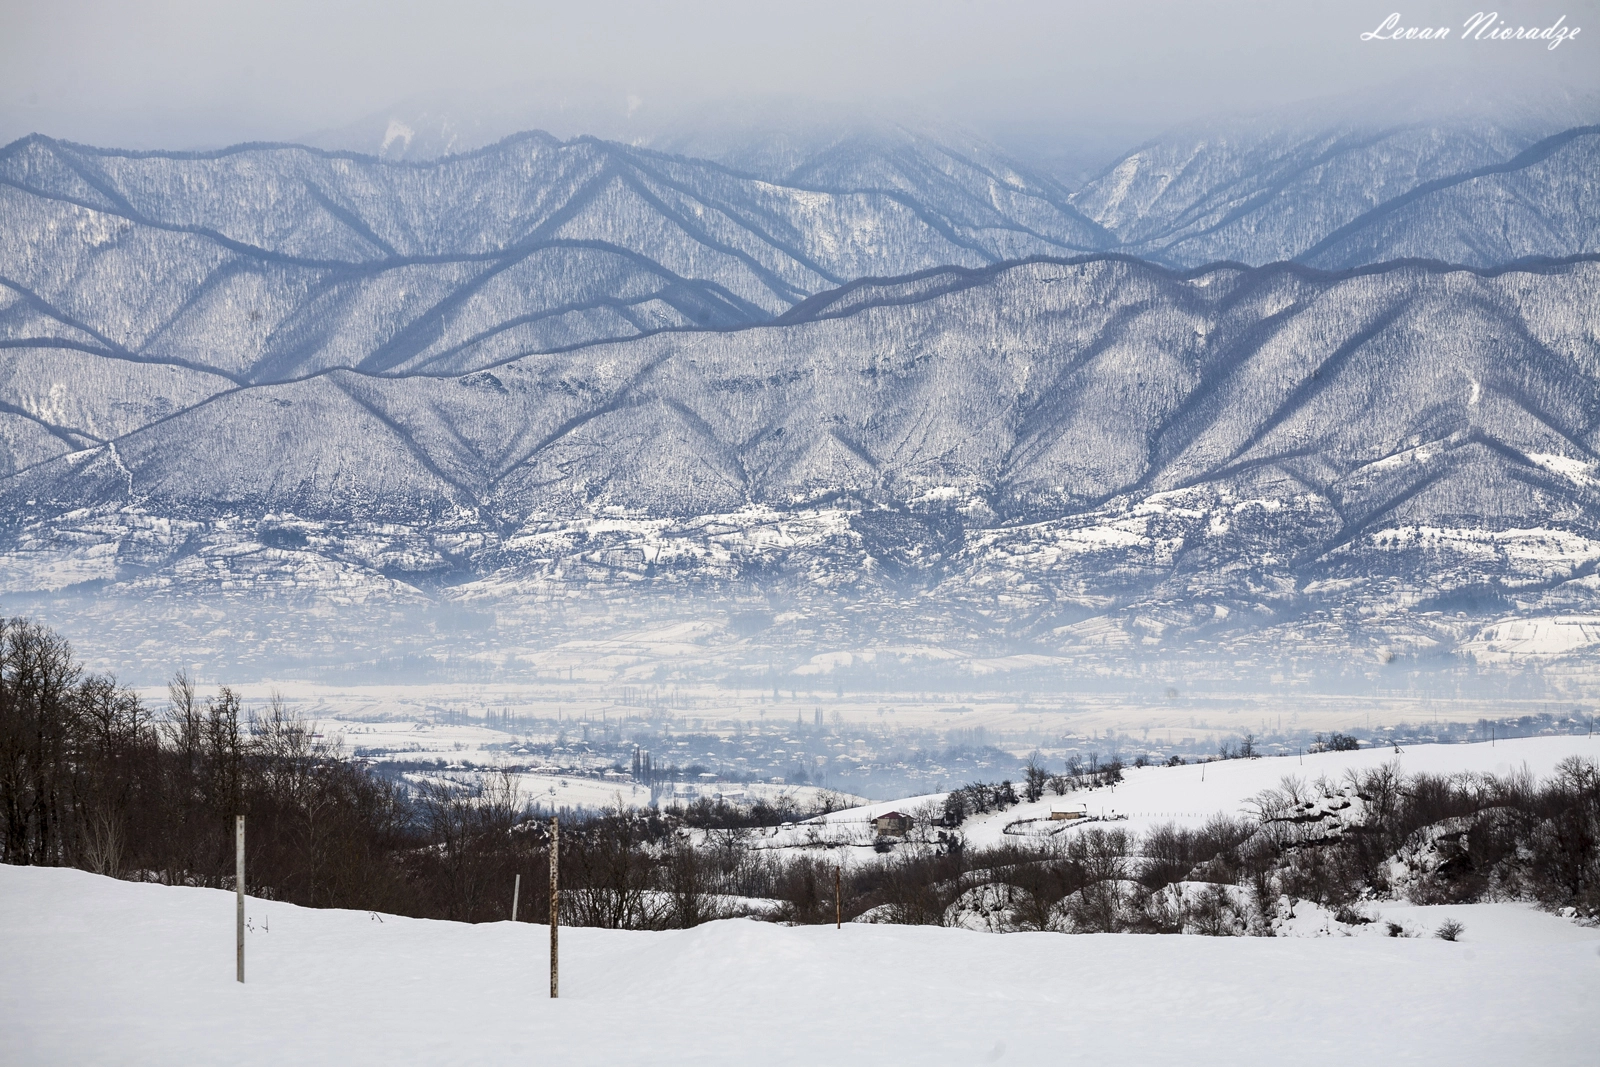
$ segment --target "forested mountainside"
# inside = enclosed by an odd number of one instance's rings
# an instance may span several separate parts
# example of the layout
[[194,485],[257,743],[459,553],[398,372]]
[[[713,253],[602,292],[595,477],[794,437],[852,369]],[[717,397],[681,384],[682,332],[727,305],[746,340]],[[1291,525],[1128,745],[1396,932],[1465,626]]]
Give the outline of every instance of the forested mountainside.
[[768,321],[809,297],[859,278],[1115,249],[1178,267],[1229,259],[1254,264],[1297,258],[1330,269],[1411,257],[1482,266],[1600,251],[1595,230],[1595,129],[1586,127],[1528,143],[1530,136],[1413,127],[1394,131],[1161,142],[1133,153],[1077,194],[968,142],[952,148],[907,135],[892,139],[848,138],[801,155],[769,147],[749,157],[767,176],[591,139],[560,142],[540,134],[521,135],[474,153],[423,163],[400,163],[292,146],[246,146],[208,154],[110,152],[31,136],[0,151],[0,345],[55,347],[212,373],[240,384],[288,380],[337,366],[390,375],[463,373],[527,354],[674,328],[728,328]]
[[1487,267],[1531,257],[1558,257],[1600,250],[1600,200],[1592,176],[1600,166],[1600,126],[1582,126],[1537,137],[1529,127],[1402,125],[1383,129],[1340,127],[1307,132],[1275,126],[1241,126],[1168,137],[1136,149],[1071,197],[1072,204],[1115,235],[1118,249],[1177,267],[1225,261],[1257,264],[1290,259],[1325,268],[1343,268],[1407,257]]
[[760,504],[781,507],[841,492],[894,507],[953,492],[1006,522],[1081,510],[1130,494],[1160,494],[1206,483],[1287,479],[1340,501],[1341,528],[1393,514],[1424,522],[1514,522],[1542,516],[1582,522],[1600,407],[1600,369],[1592,327],[1600,269],[1594,262],[1490,274],[1405,265],[1340,276],[1287,267],[1177,274],[1130,259],[1044,260],[979,271],[941,270],[893,282],[863,283],[802,305],[778,324],[733,331],[675,332],[517,359],[466,375],[389,377],[337,369],[299,380],[216,391],[216,375],[59,347],[8,350],[5,389],[17,440],[10,492],[66,509],[115,501],[181,508],[288,510],[314,517],[381,515],[399,520],[469,514],[496,525],[616,507],[676,518]]

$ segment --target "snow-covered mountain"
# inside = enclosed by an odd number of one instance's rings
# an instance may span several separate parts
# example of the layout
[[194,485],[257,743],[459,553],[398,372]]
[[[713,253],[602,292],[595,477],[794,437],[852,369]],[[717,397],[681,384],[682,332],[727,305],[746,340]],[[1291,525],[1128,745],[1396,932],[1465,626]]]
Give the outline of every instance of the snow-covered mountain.
[[[561,588],[700,586],[795,598],[879,597],[908,628],[1106,649],[1272,631],[1276,649],[1368,643],[1498,652],[1508,619],[1561,616],[1586,635],[1600,545],[1599,380],[1591,127],[1549,136],[1411,128],[1376,135],[1147,146],[1075,195],[975,145],[861,132],[802,147],[753,143],[745,169],[588,139],[522,135],[470,155],[407,163],[279,145],[201,154],[107,152],[31,137],[0,153],[0,591],[211,589],[339,590],[380,597],[517,598]],[[1181,273],[1152,261],[1226,257],[1338,265],[1215,266]]]
[[1528,127],[1407,125],[1377,130],[1344,126],[1304,133],[1277,127],[1234,127],[1166,138],[1131,152],[1071,198],[1074,206],[1115,234],[1120,250],[1180,267],[1226,260],[1257,264],[1289,259],[1334,269],[1411,256],[1485,267],[1528,257],[1559,257],[1600,248],[1600,205],[1591,176],[1600,164],[1600,126],[1581,126],[1536,138]]
[[773,137],[722,152],[748,170],[594,140],[524,134],[471,154],[412,164],[290,146],[246,146],[209,154],[110,152],[31,136],[0,151],[0,341],[12,347],[39,344],[214,373],[239,384],[286,380],[338,366],[385,374],[454,374],[522,355],[667,329],[741,326],[770,320],[810,297],[862,277],[890,277],[942,266],[978,267],[1025,257],[1117,250],[1173,265],[1299,259],[1328,269],[1413,257],[1483,266],[1600,251],[1592,180],[1600,132],[1583,127],[1532,142],[1526,133],[1432,129],[1164,142],[1135,152],[1076,194],[971,140],[935,141],[903,129],[879,129],[793,143]]
[[1390,513],[1421,522],[1517,522],[1543,514],[1583,523],[1600,410],[1600,372],[1592,329],[1600,277],[1596,262],[1488,273],[1405,264],[1343,276],[1290,267],[1213,269],[1186,276],[1116,256],[971,270],[947,268],[892,281],[859,283],[810,300],[771,325],[734,330],[681,331],[518,358],[467,374],[389,376],[344,369],[216,392],[217,374],[66,348],[18,347],[7,352],[8,397],[52,461],[17,467],[11,492],[76,508],[108,502],[288,510],[314,517],[474,515],[495,525],[614,508],[679,518],[755,505],[782,507],[841,493],[895,508],[946,498],[1010,523],[1095,508],[1121,498],[1284,479],[1339,500],[1337,527],[1346,534]]

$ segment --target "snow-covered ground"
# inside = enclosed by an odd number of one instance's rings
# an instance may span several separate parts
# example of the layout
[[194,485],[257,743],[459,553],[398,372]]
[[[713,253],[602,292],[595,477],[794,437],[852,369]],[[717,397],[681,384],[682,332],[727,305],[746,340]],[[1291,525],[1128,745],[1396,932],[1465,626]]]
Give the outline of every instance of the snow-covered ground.
[[1593,1064],[1600,1044],[1600,933],[1516,904],[1403,910],[1418,930],[1437,926],[1433,911],[1461,914],[1467,930],[1457,944],[1431,938],[1223,938],[1123,935],[985,934],[949,929],[860,925],[794,928],[736,919],[669,934],[572,929],[562,931],[562,999],[548,1000],[545,927],[503,923],[473,926],[249,900],[248,985],[233,981],[233,896],[223,892],[120,882],[72,870],[0,867],[0,1061],[21,1064],[681,1064],[944,1064],[1114,1062],[1150,1064]]

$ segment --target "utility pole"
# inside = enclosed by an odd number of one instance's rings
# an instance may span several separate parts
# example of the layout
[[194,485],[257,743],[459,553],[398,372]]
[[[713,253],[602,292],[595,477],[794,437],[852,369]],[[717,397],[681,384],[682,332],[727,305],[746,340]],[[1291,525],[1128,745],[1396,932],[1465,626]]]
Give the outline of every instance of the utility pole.
[[558,997],[558,972],[559,890],[559,826],[557,816],[551,816],[551,836],[549,856],[549,886],[550,908],[549,920],[550,934],[550,996],[553,1000]]
[[236,819],[236,980],[240,983],[245,983],[245,817],[237,814]]
[[836,865],[835,889],[836,905],[836,929],[842,928],[842,907],[840,886],[841,884],[841,867]]
[[517,918],[518,906],[520,894],[520,873],[515,875],[514,888],[513,904],[511,912],[511,921],[515,922]]

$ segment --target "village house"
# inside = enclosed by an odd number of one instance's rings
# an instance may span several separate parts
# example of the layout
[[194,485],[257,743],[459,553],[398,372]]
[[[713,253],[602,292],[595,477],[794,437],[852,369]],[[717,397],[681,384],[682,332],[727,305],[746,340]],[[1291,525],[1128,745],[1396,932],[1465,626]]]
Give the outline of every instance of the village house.
[[872,820],[878,836],[902,836],[910,830],[912,823],[911,816],[895,811],[891,811],[879,815]]

